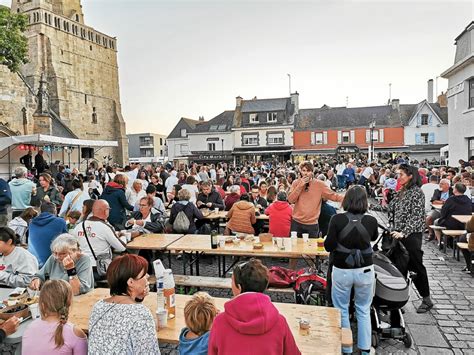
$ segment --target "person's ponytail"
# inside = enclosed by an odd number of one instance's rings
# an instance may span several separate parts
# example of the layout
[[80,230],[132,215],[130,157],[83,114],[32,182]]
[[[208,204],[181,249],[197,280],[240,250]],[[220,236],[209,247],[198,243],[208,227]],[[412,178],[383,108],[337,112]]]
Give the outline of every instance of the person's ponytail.
[[59,322],[54,334],[54,337],[56,348],[61,348],[64,344],[64,339],[63,332],[64,326],[67,322],[68,318],[68,308],[69,307],[65,306],[59,310],[59,318],[60,316]]

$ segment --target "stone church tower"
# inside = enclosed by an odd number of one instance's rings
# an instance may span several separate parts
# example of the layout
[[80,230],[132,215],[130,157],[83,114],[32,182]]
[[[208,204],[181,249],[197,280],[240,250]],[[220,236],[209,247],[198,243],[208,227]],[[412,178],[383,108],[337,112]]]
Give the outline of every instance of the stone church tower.
[[36,95],[41,88],[40,82],[47,82],[47,98],[51,119],[50,133],[58,136],[97,140],[118,140],[119,148],[103,148],[94,156],[101,164],[104,156],[110,154],[117,163],[125,163],[128,159],[128,146],[124,122],[121,112],[117,57],[117,40],[90,27],[85,24],[80,0],[12,0],[12,12],[22,13],[29,17],[29,25],[26,32],[29,49],[29,62],[21,68],[22,81],[19,75],[10,73],[6,67],[0,67],[0,123],[6,124],[10,130],[20,134],[29,134],[36,133],[35,114],[37,110]]

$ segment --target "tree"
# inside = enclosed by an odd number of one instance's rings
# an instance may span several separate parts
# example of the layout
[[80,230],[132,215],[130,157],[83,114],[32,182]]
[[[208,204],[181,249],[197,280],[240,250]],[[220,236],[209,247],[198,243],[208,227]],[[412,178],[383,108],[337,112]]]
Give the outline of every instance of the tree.
[[28,19],[25,15],[12,13],[8,7],[4,6],[0,6],[0,64],[8,67],[9,71],[19,73],[20,66],[28,62],[28,46],[27,39],[24,33],[27,27]]

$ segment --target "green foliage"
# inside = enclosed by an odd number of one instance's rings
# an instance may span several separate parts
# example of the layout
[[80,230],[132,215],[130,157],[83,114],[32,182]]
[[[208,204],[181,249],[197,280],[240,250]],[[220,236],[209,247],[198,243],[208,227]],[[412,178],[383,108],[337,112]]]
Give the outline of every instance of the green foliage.
[[27,39],[24,33],[28,23],[28,19],[25,15],[12,13],[8,7],[0,6],[0,65],[6,65],[11,72],[17,72],[22,64],[27,63],[28,47]]

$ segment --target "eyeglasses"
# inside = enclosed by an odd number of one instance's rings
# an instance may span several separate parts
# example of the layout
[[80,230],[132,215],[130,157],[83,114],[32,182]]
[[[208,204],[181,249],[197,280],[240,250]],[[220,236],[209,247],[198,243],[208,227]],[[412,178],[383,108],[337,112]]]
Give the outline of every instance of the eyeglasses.
[[148,207],[148,205],[146,204],[140,204],[139,207]]

